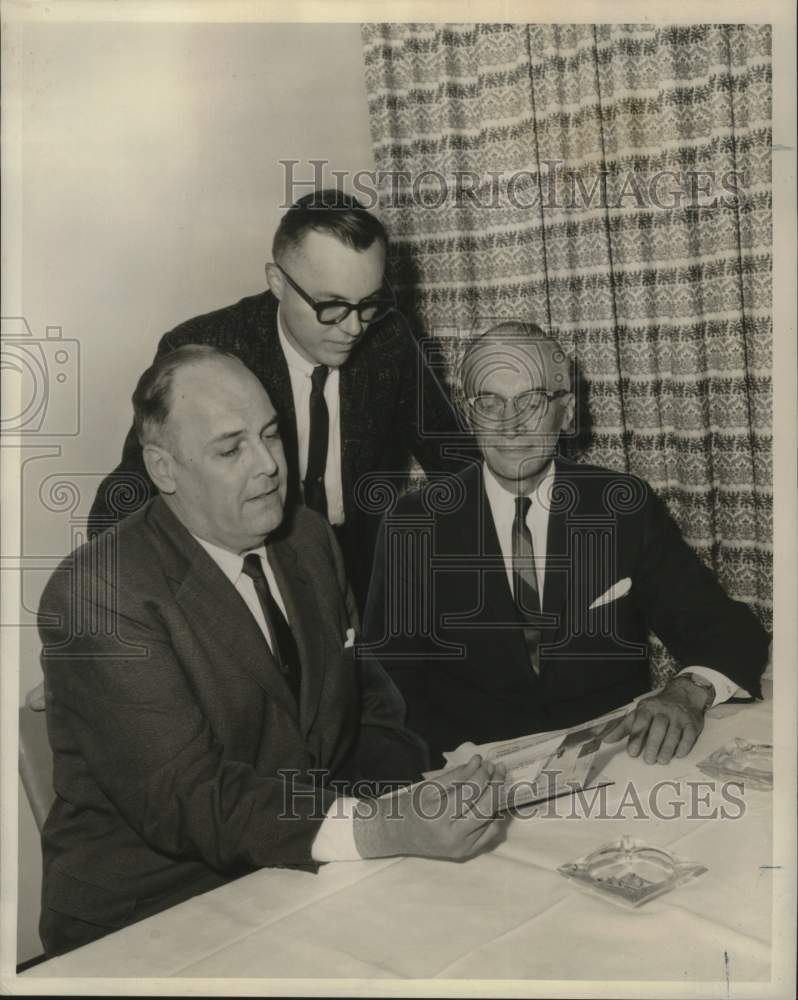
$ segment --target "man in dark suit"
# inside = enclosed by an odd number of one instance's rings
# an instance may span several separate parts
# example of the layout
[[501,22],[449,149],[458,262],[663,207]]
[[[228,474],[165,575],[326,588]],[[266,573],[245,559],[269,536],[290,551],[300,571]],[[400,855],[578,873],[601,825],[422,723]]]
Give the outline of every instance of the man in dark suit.
[[[460,463],[445,457],[445,436],[460,433],[448,396],[422,357],[418,345],[384,281],[387,236],[380,222],[354,199],[330,189],[315,192],[299,200],[284,216],[273,239],[273,261],[266,266],[269,290],[243,299],[236,304],[186,321],[160,339],[157,358],[186,343],[211,344],[236,355],[261,379],[279,415],[288,469],[289,500],[298,499],[329,518],[342,546],[348,574],[361,609],[365,597],[378,521],[366,513],[357,499],[357,483],[365,474],[406,473],[412,455],[427,472],[455,469]],[[145,503],[154,490],[145,470],[136,434],[131,430],[125,443],[122,462],[100,487],[90,515],[90,529],[97,531]]]
[[[363,781],[394,784],[414,779],[427,763],[424,745],[403,724],[404,703],[377,663],[354,660],[356,613],[333,532],[325,519],[303,507],[284,519],[285,463],[275,410],[258,380],[238,359],[206,346],[187,346],[161,357],[141,378],[134,396],[135,422],[148,472],[160,494],[118,526],[83,545],[55,572],[40,601],[40,619],[49,735],[54,754],[55,802],[43,830],[43,898],[40,932],[48,955],[63,952],[260,866],[307,866],[318,862],[405,853],[458,858],[482,849],[497,831],[490,815],[493,768],[476,757],[437,786],[425,782],[399,803],[381,798],[365,804],[353,798]],[[484,809],[456,817],[447,802],[463,780],[475,786]]]
[[568,362],[560,347],[538,329],[507,322],[471,344],[462,367],[464,403],[480,449],[480,458],[461,474],[400,499],[383,523],[364,621],[364,641],[394,679],[408,703],[408,724],[426,739],[435,757],[467,740],[479,744],[577,724],[624,705],[649,690],[647,635],[652,629],[684,668],[658,694],[639,702],[609,736],[616,741],[629,735],[628,751],[652,763],[688,753],[700,733],[706,708],[733,695],[738,687],[758,697],[768,644],[766,635],[747,606],[732,601],[684,541],[661,501],[636,477],[555,458],[560,433],[571,425],[574,409]]

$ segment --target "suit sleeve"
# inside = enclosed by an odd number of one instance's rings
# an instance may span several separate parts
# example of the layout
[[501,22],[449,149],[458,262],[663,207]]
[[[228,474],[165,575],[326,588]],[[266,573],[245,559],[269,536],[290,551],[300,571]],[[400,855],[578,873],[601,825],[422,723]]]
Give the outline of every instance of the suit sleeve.
[[[427,656],[427,641],[418,628],[397,629],[390,619],[397,610],[393,595],[401,595],[406,618],[412,623],[418,623],[425,619],[421,605],[423,593],[416,580],[409,579],[408,568],[399,551],[392,559],[388,554],[386,524],[383,518],[376,543],[373,567],[364,616],[363,641],[370,657],[391,679],[406,706],[406,723],[413,730],[423,733],[435,732],[439,727],[435,719],[429,688],[430,665]],[[400,499],[400,507],[407,511],[409,506]]]
[[[364,781],[387,786],[414,780],[430,765],[427,746],[421,738],[405,725],[406,705],[399,690],[376,658],[358,644],[356,658],[361,697],[361,725],[355,749],[344,766],[342,777],[351,782]],[[355,601],[347,581],[341,553],[331,528],[324,522],[340,588],[345,600],[351,626],[359,633],[358,615]]]
[[[72,597],[71,574],[57,572],[46,589],[40,607],[40,627],[51,733],[70,733],[67,753],[77,753],[85,766],[85,780],[99,789],[126,821],[150,846],[168,856],[201,860],[221,872],[241,867],[311,863],[311,844],[334,797],[328,790],[307,788],[288,800],[281,777],[260,774],[248,763],[227,759],[194,694],[164,626],[146,598],[115,590],[100,575],[91,576],[89,594],[111,596],[89,600]],[[286,802],[297,820],[285,820]],[[82,622],[87,628],[75,629],[72,624]]]
[[729,598],[716,578],[687,544],[662,501],[644,484],[645,497],[643,511],[641,552],[637,577],[633,584],[644,607],[651,627],[675,658],[684,666],[700,665],[716,670],[756,697],[761,697],[761,678],[768,656],[768,636],[748,606]]

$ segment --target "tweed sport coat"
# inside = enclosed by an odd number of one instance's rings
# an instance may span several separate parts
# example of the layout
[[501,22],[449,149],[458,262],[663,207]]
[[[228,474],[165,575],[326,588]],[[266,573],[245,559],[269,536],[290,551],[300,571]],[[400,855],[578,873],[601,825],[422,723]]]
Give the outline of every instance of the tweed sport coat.
[[[39,615],[49,734],[54,756],[55,801],[43,830],[42,939],[49,954],[75,946],[74,927],[86,926],[87,939],[139,919],[259,866],[309,865],[312,843],[334,794],[311,772],[317,768],[342,781],[415,779],[426,763],[425,747],[403,727],[404,706],[395,687],[376,663],[356,662],[350,641],[356,615],[337,544],[325,519],[303,508],[268,540],[269,552],[301,659],[301,698],[297,705],[249,609],[231,582],[158,496],[118,526],[77,549],[54,574],[41,599]],[[279,772],[288,769],[302,794],[292,800],[296,819],[283,819],[289,791]]]
[[[342,474],[345,526],[338,534],[351,584],[361,609],[365,598],[379,518],[363,509],[356,496],[357,482],[370,473],[406,474],[412,456],[426,472],[453,471],[462,465],[462,459],[447,456],[446,445],[469,443],[443,386],[424,360],[419,345],[401,314],[394,313],[370,327],[340,370],[340,417],[342,448]],[[287,363],[279,342],[277,323],[278,299],[270,291],[244,298],[234,305],[188,320],[162,337],[156,356],[190,343],[212,345],[237,356],[260,378],[278,414],[288,470],[289,503],[300,497],[296,418]],[[100,486],[91,511],[89,527],[98,531],[145,503],[156,492],[144,468],[140,446],[132,427],[125,441],[121,463]]]
[[648,635],[652,629],[683,667],[701,665],[719,670],[752,695],[760,696],[760,677],[767,659],[768,637],[747,605],[730,600],[715,578],[684,541],[663,504],[642,479],[558,458],[548,528],[539,677],[532,669],[484,487],[480,459],[453,479],[449,491],[439,485],[403,496],[382,526],[364,620],[364,643],[395,680],[408,705],[407,723],[428,742],[434,761],[466,740],[483,743],[574,725],[621,706],[650,689]]

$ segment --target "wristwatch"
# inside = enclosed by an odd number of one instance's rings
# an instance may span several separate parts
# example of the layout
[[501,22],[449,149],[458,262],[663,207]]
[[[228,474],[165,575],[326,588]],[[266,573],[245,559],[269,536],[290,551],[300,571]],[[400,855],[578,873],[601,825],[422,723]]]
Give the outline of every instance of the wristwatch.
[[716,694],[715,688],[711,681],[704,677],[690,672],[679,673],[678,678],[683,678],[689,681],[697,687],[703,690],[708,694],[703,709],[705,711],[710,707],[714,701]]

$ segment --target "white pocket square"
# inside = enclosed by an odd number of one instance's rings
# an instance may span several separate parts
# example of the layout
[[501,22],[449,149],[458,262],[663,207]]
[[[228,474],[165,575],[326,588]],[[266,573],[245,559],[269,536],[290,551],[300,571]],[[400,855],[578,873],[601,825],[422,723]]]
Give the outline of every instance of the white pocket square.
[[588,610],[592,610],[623,597],[630,591],[632,584],[631,578],[626,577],[618,581],[603,594],[594,600]]
[[355,638],[355,630],[352,628],[347,628],[345,641],[344,648],[350,648],[354,646]]

